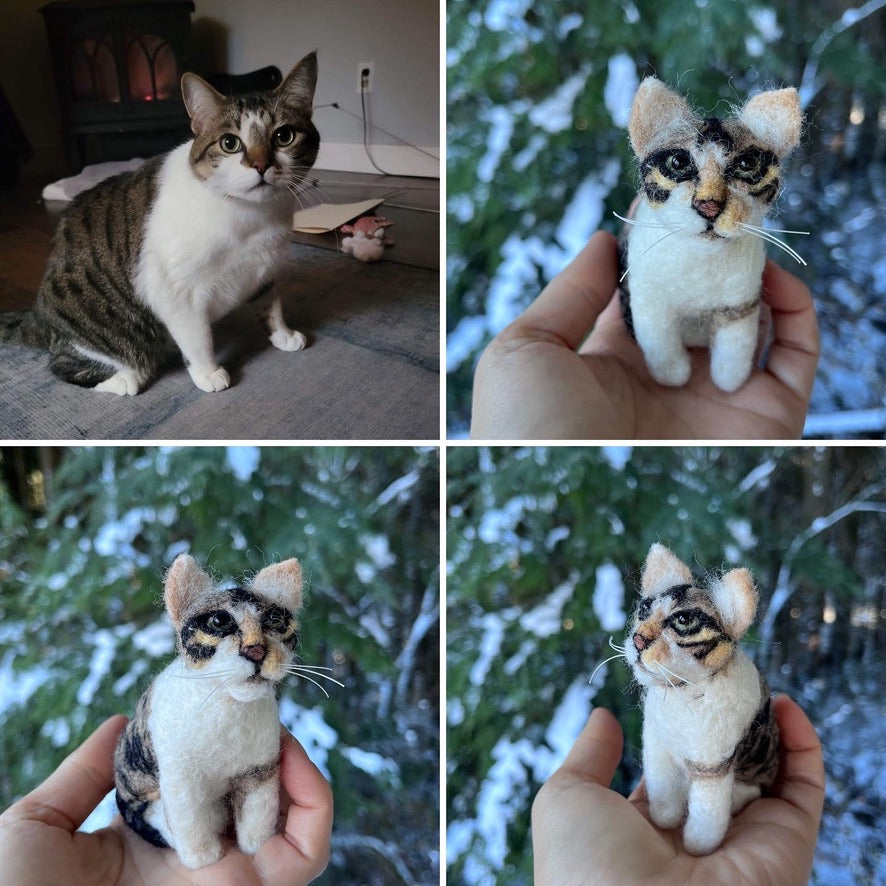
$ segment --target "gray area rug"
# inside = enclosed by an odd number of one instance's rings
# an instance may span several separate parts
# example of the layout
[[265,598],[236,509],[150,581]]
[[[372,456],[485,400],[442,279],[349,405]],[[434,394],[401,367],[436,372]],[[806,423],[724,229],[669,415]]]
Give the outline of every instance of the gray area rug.
[[287,272],[279,278],[287,323],[308,336],[308,348],[296,353],[281,352],[271,346],[249,307],[241,308],[215,326],[214,334],[216,354],[232,376],[232,388],[212,395],[196,389],[179,360],[145,391],[134,398],[99,393],[60,382],[48,371],[46,354],[16,346],[0,345],[0,438],[11,440],[112,440],[135,439],[192,440],[388,440],[439,440],[439,272],[385,261],[368,265],[332,251],[291,243]]

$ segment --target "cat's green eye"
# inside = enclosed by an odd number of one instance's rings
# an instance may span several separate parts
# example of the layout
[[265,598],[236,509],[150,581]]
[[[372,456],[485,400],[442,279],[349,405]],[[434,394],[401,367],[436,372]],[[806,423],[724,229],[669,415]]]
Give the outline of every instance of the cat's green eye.
[[671,151],[662,159],[662,171],[671,179],[677,181],[684,181],[693,177],[696,173],[696,167],[689,153],[685,150],[681,149]]
[[228,612],[221,610],[209,614],[206,624],[211,631],[223,632],[230,630],[234,623],[234,619]]
[[241,148],[241,141],[239,137],[234,134],[228,133],[223,135],[219,140],[219,145],[224,152],[230,154],[238,152]]
[[688,613],[679,613],[673,618],[673,622],[676,627],[683,631],[691,631],[696,629],[700,623],[699,617]]
[[759,177],[763,167],[764,159],[760,153],[755,152],[748,152],[738,157],[733,167],[735,175],[740,178],[753,180]]
[[293,143],[295,139],[295,131],[292,126],[285,125],[278,128],[273,135],[273,139],[275,146],[281,147],[285,147]]

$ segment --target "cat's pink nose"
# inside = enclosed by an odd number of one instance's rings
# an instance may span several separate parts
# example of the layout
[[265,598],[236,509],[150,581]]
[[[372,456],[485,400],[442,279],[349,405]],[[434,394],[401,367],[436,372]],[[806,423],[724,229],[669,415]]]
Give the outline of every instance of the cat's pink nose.
[[632,638],[635,647],[640,653],[649,645],[649,641],[640,633],[635,633]]
[[724,207],[721,202],[714,200],[693,200],[692,206],[695,211],[703,217],[709,220],[715,219],[722,211]]
[[246,646],[241,649],[241,654],[245,657],[255,662],[262,662],[266,655],[266,646],[259,644]]

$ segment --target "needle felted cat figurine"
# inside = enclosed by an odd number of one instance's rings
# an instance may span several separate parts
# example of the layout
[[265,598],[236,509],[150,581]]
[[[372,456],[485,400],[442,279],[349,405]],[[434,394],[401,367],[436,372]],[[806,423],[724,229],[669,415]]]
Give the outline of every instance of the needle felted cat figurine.
[[721,576],[708,576],[705,587],[698,587],[686,565],[661,544],[653,544],[642,571],[641,598],[625,643],[626,657],[636,680],[643,688],[643,763],[651,820],[661,828],[675,829],[684,819],[683,837],[685,848],[693,854],[709,854],[722,842],[732,815],[738,812],[774,780],[778,763],[778,734],[766,681],[738,644],[756,614],[757,594],[749,571],[735,568]]
[[271,289],[290,233],[293,203],[317,154],[320,139],[311,119],[317,71],[314,53],[303,58],[275,90],[236,98],[225,98],[194,73],[182,77],[182,92],[195,138],[136,170],[107,180],[75,198],[59,225],[33,311],[0,314],[0,339],[48,350],[50,370],[67,382],[117,394],[137,394],[158,374],[173,345],[181,352],[194,385],[208,393],[229,388],[230,376],[215,360],[210,324],[253,297],[274,347],[291,352],[305,347],[305,336],[286,327],[279,298]]
[[290,671],[297,639],[295,614],[301,605],[301,568],[292,558],[262,569],[247,588],[217,589],[191,556],[182,554],[172,563],[165,581],[165,604],[176,630],[178,655],[153,681],[140,700],[134,716],[120,737],[114,758],[118,807],[127,824],[154,846],[172,846],[185,866],[196,869],[216,862],[224,853],[221,839],[233,814],[238,847],[250,855],[275,833],[279,809],[278,784],[280,732],[275,686]]
[[760,226],[780,191],[780,162],[799,143],[802,117],[796,89],[766,90],[747,101],[735,118],[701,118],[691,111],[685,100],[652,76],[642,81],[634,98],[629,123],[630,143],[640,163],[642,191],[620,256],[627,279],[622,280],[621,299],[625,319],[643,352],[651,375],[661,385],[680,386],[688,381],[691,369],[687,347],[698,346],[710,348],[710,373],[715,386],[729,393],[738,389],[750,375],[758,336],[761,278],[765,262],[764,240],[776,243],[802,261],[793,251]]

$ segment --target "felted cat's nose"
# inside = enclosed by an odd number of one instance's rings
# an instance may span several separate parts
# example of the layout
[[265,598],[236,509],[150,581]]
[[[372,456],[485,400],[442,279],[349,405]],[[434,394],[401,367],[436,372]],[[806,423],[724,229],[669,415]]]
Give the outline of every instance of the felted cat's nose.
[[724,204],[719,201],[713,200],[693,200],[692,207],[699,215],[709,220],[715,219],[723,210]]
[[641,634],[639,633],[634,633],[632,639],[635,647],[640,653],[648,646],[650,641]]
[[242,655],[250,660],[258,663],[263,661],[266,655],[266,646],[259,644],[245,646],[240,649]]

